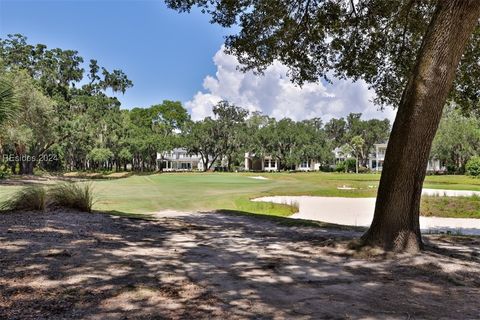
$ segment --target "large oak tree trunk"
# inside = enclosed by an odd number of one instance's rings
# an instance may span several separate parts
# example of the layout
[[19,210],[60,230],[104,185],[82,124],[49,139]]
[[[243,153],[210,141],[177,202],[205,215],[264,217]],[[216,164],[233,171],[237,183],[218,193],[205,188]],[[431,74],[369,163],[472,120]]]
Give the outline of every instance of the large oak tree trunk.
[[423,248],[419,224],[419,215],[421,192],[432,142],[438,127],[444,105],[451,89],[457,67],[466,46],[480,16],[480,0],[439,0],[434,15],[424,38],[423,43],[418,55],[416,65],[403,94],[392,130],[387,149],[377,197],[374,218],[370,228],[361,238],[368,244],[381,246],[388,250],[415,252]]

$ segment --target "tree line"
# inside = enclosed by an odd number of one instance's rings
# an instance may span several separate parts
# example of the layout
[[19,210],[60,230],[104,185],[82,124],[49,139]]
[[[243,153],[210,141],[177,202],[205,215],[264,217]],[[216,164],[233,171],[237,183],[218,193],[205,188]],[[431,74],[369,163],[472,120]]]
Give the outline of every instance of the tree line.
[[[326,168],[334,161],[333,149],[339,148],[341,153],[348,154],[357,159],[357,169],[367,167],[369,155],[375,143],[386,142],[392,127],[388,119],[363,120],[360,113],[352,113],[344,118],[334,118],[325,123],[319,118],[297,121],[286,118],[278,120],[257,112],[251,113],[224,100],[213,107],[213,116],[199,121],[192,121],[186,109],[177,101],[167,101],[145,108],[121,109],[120,101],[110,93],[124,92],[134,85],[121,70],[107,71],[93,59],[89,61],[87,71],[82,67],[84,60],[75,50],[49,49],[44,44],[30,45],[24,36],[16,34],[0,40],[0,150],[3,169],[16,174],[32,174],[35,168],[52,171],[117,170],[150,171],[158,170],[157,155],[183,146],[190,154],[200,154],[205,171],[222,164],[228,170],[234,170],[243,165],[245,152],[250,152],[258,156],[272,156],[280,165],[280,169],[292,169],[302,161],[311,160]],[[452,105],[444,113],[430,155],[444,163],[450,173],[464,173],[468,160],[480,153],[480,119],[474,115],[466,115]]]
[[[361,120],[361,114],[351,114],[345,119],[332,119],[325,124],[318,118],[301,121],[294,121],[288,118],[277,120],[257,112],[251,113],[226,101],[219,102],[213,109],[213,116],[194,122],[179,101],[167,101],[145,108],[121,109],[120,101],[111,93],[124,93],[134,84],[122,70],[109,71],[93,59],[89,61],[88,68],[84,69],[84,59],[76,50],[50,49],[44,44],[29,45],[25,36],[16,34],[0,40],[1,122],[0,145],[3,167],[16,174],[32,174],[35,168],[53,171],[102,170],[127,170],[127,164],[133,171],[153,171],[158,169],[157,152],[161,154],[177,147],[185,147],[189,153],[201,155],[206,171],[223,159],[228,170],[232,170],[243,163],[244,152],[252,152],[258,155],[270,155],[279,161],[282,169],[292,168],[301,161],[307,159],[326,165],[332,162],[334,148],[347,144],[352,145],[352,152],[357,153],[362,164],[366,164],[369,149],[377,142],[387,139],[390,128],[388,120]],[[352,144],[354,137],[363,143]]]

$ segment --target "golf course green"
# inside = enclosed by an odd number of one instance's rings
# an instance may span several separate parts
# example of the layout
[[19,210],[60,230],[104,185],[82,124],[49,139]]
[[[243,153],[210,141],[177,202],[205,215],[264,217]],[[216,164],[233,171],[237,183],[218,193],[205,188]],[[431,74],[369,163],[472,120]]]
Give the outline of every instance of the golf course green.
[[[286,172],[264,173],[205,173],[189,172],[187,173],[161,173],[145,175],[134,175],[119,179],[96,179],[85,182],[91,184],[95,197],[94,210],[126,215],[137,214],[146,214],[169,209],[181,211],[228,210],[279,216],[287,216],[296,211],[295,204],[278,204],[249,201],[253,198],[274,195],[299,195],[345,197],[375,197],[380,176],[379,174],[356,174],[312,172],[304,173],[299,172],[291,173]],[[480,197],[453,198],[449,197],[423,197],[422,214],[429,215],[459,217],[480,217]],[[465,176],[427,176],[424,188],[458,190],[480,190],[480,180]],[[22,186],[16,185],[5,185],[0,185],[0,198],[5,199]]]

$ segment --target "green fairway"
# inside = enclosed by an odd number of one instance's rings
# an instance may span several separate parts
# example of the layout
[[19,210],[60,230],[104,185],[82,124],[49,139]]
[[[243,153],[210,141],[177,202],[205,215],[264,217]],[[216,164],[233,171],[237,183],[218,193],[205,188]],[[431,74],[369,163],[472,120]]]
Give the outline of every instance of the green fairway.
[[456,190],[467,190],[480,191],[480,179],[467,176],[463,175],[438,175],[436,176],[427,176],[424,185],[425,188],[439,189]]
[[[134,176],[119,180],[95,181],[94,186],[98,199],[94,209],[101,210],[112,210],[129,213],[138,213],[153,212],[164,209],[191,210],[227,209],[258,213],[281,215],[291,215],[293,207],[267,203],[255,203],[248,200],[252,198],[271,195],[302,195],[352,197],[375,197],[380,174],[366,174],[310,173],[169,173],[143,176]],[[433,188],[480,190],[480,180],[462,176],[428,176],[424,187]],[[251,179],[255,176],[263,176],[269,180]],[[355,188],[351,190],[340,190],[336,188],[345,187]]]
[[[276,181],[250,179],[244,175],[231,174],[199,173],[183,173],[179,174],[160,174],[141,176],[134,176],[124,179],[105,181],[95,181],[93,185],[97,199],[95,210],[111,210],[132,213],[140,213],[153,212],[164,209],[189,210],[226,209],[252,209],[248,206],[257,206],[247,200],[252,196],[266,194],[276,185]],[[262,210],[284,211],[285,215],[292,212],[287,206],[279,206],[268,204],[257,204],[265,206]]]
[[[351,197],[375,197],[380,174],[351,174],[310,172],[312,173],[169,173],[145,175],[136,175],[121,179],[109,180],[92,180],[96,201],[94,206],[95,210],[129,214],[146,214],[166,209],[183,210],[232,210],[281,216],[287,216],[296,211],[295,204],[288,203],[284,205],[249,201],[253,198],[272,195],[301,195]],[[476,207],[470,200],[449,198],[449,205],[445,204],[446,199],[437,199],[433,198],[429,200],[427,209],[429,214],[449,216],[452,207],[452,216],[461,216],[463,206],[468,210],[467,216],[476,216]],[[470,190],[480,190],[480,180],[464,176],[427,176],[425,184],[426,188]],[[0,186],[0,197],[5,198],[20,187]],[[264,176],[267,180],[252,179],[256,176]]]

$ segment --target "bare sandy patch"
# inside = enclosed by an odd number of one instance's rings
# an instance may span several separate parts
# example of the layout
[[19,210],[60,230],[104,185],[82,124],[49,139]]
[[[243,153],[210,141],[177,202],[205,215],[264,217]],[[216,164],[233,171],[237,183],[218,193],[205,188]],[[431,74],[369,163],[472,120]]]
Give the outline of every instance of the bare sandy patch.
[[268,178],[261,176],[251,176],[248,178],[259,180],[269,180]]
[[160,213],[155,221],[122,218],[106,215],[69,212],[31,213],[0,215],[0,319],[150,319],[157,318],[180,319],[250,319],[255,318],[294,319],[471,319],[478,318],[478,299],[480,292],[480,242],[478,238],[427,236],[428,250],[420,255],[388,258],[380,252],[357,252],[348,248],[350,240],[360,235],[356,232],[330,229],[282,226],[264,219],[214,213]]

